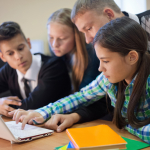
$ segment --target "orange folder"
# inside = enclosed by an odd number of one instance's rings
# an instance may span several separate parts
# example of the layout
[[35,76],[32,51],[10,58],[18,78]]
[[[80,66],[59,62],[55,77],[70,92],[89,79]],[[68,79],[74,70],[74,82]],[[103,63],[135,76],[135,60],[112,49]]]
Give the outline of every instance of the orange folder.
[[71,141],[74,145],[76,149],[77,150],[97,150],[114,149],[125,149],[127,144],[125,140],[108,126],[109,125],[98,125],[96,126],[80,128],[71,128],[66,130],[67,134]]

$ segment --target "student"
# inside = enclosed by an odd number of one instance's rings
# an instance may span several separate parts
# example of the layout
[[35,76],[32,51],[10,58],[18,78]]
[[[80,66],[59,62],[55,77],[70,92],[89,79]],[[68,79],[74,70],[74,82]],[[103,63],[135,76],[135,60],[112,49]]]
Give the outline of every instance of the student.
[[[113,121],[119,129],[124,128],[133,134],[137,136],[146,142],[150,143],[149,129],[150,127],[149,123],[150,121],[150,107],[149,103],[150,99],[150,55],[147,51],[147,38],[146,33],[143,29],[138,23],[131,19],[127,17],[123,17],[111,21],[101,28],[100,28],[95,37],[93,42],[96,52],[97,56],[100,60],[100,64],[99,71],[104,72],[98,76],[94,81],[84,88],[74,94],[70,95],[33,112],[16,111],[13,117],[17,122],[21,115],[27,114],[23,121],[22,127],[24,128],[25,123],[32,118],[37,122],[41,122],[51,117],[54,113],[63,113],[70,112],[82,105],[89,105],[103,97],[107,94],[111,99],[111,103],[115,108]],[[62,119],[59,120],[60,123],[66,122]],[[58,126],[57,130],[58,132],[62,125]],[[80,118],[75,118],[76,121]]]
[[31,46],[29,37],[26,39],[20,27],[17,23],[13,22],[5,22],[0,25],[0,57],[4,62],[8,62],[0,69],[0,93],[10,90],[13,96],[8,97],[4,97],[0,98],[0,114],[10,117],[7,112],[14,110],[15,108],[19,108],[27,110],[30,109],[36,109],[46,105],[51,102],[54,102],[59,99],[70,94],[71,88],[71,84],[67,69],[65,63],[61,59],[47,56],[40,54],[32,55],[30,51]]
[[94,50],[92,45],[91,44],[87,44],[85,43],[85,39],[83,33],[80,33],[76,27],[72,22],[70,17],[71,13],[71,9],[67,8],[63,8],[58,10],[51,14],[49,18],[47,23],[48,39],[50,47],[50,50],[52,54],[58,57],[61,57],[65,62],[68,68],[68,70],[71,75],[73,86],[73,91],[77,91],[81,89],[81,88],[85,86],[92,81],[100,74],[97,68],[98,68],[99,64],[99,61]]
[[[100,73],[97,69],[99,65],[99,61],[94,50],[92,45],[91,44],[87,44],[85,43],[85,39],[83,33],[79,32],[75,25],[72,22],[70,17],[71,15],[71,9],[67,8],[63,8],[58,10],[51,14],[47,22],[48,39],[50,47],[51,53],[56,56],[62,58],[68,66],[69,74],[71,74],[73,89],[74,92],[79,91],[79,90],[87,85],[95,79]],[[113,111],[113,107],[111,105],[109,97],[107,100],[107,104],[105,99],[104,97],[102,100],[103,101],[99,101],[95,104],[91,104],[90,108],[82,107],[76,111],[80,116],[84,115],[84,121],[88,121],[91,120],[91,118],[87,116],[84,112],[88,110],[93,111],[94,108],[100,109],[100,113],[99,118],[103,117],[104,116],[108,113],[107,105],[108,102],[108,107],[110,111]],[[94,119],[92,116],[92,121]],[[109,118],[112,119],[112,117]]]

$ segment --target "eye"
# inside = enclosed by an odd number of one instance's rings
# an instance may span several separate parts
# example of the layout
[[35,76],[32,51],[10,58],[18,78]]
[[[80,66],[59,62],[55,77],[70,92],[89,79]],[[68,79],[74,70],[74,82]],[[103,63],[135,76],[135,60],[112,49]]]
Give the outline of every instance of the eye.
[[104,63],[108,63],[110,61],[103,61]]
[[25,47],[21,47],[17,49],[20,51],[24,49],[24,48]]
[[91,27],[87,29],[89,31],[93,28]]
[[11,56],[12,54],[13,56],[13,52],[11,52],[7,54]]

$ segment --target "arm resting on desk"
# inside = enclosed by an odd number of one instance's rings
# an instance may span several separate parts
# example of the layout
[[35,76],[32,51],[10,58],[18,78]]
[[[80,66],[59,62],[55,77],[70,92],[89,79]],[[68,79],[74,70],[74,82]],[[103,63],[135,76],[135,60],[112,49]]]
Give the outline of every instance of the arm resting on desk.
[[125,128],[127,131],[134,135],[138,137],[144,141],[150,144],[150,124],[147,125],[137,129],[133,128],[132,126],[128,124]]

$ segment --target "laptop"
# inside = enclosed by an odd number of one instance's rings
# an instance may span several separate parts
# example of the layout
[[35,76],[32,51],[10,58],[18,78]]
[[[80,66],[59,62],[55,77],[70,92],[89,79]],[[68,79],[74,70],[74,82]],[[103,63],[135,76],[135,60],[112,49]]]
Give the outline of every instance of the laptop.
[[54,131],[52,130],[39,127],[32,125],[30,125],[26,124],[24,130],[21,130],[21,125],[23,124],[19,122],[17,125],[15,121],[4,122],[1,116],[0,117],[0,138],[5,139],[11,141],[11,143],[18,143],[22,142],[31,141],[31,140],[39,138],[44,137],[51,135]]

